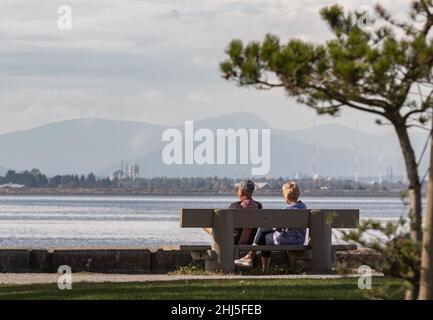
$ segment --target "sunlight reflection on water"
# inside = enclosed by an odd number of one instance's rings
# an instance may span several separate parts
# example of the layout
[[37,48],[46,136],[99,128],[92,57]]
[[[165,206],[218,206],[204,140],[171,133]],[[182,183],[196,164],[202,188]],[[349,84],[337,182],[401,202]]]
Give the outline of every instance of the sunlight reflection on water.
[[[209,237],[198,229],[179,229],[179,208],[224,208],[237,199],[230,197],[215,196],[197,197],[153,197],[101,196],[0,196],[0,247],[55,247],[78,246],[154,246],[195,243],[209,243]],[[384,220],[396,219],[406,210],[400,198],[309,197],[303,199],[309,208],[359,208],[361,213],[361,218],[372,218]],[[256,199],[262,202],[265,208],[283,208],[284,204],[280,197],[263,197]]]

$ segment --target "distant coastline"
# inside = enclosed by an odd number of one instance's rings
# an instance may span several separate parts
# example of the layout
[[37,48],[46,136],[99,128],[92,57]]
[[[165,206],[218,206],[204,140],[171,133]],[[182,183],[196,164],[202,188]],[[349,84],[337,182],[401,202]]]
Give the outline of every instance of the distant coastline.
[[[0,189],[0,195],[60,195],[83,196],[87,195],[92,196],[96,195],[101,196],[170,196],[174,195],[179,196],[233,196],[233,192],[223,191],[217,192],[201,191],[193,190],[189,191],[181,190],[166,190],[135,188],[111,188],[109,189],[103,188],[32,188],[25,187],[20,189],[10,189],[8,188]],[[303,196],[320,197],[401,197],[401,191],[381,191],[381,192],[370,190],[303,190]],[[256,193],[257,196],[281,196],[280,192],[273,190],[258,190]]]

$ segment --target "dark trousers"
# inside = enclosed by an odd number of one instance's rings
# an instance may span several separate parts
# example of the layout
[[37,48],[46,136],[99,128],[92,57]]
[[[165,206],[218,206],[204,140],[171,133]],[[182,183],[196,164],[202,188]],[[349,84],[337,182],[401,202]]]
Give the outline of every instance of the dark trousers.
[[[274,245],[273,236],[275,230],[270,228],[259,228],[254,239],[254,244],[259,245]],[[268,258],[271,257],[271,251],[262,251],[261,253],[262,257]]]

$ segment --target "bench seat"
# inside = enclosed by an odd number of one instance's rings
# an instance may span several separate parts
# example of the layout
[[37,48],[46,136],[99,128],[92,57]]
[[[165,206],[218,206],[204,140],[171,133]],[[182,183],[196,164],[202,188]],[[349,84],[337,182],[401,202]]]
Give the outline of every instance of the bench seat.
[[[251,245],[235,245],[234,248],[236,258],[239,258],[239,251],[264,251],[300,253],[306,253],[305,255],[299,256],[305,259],[311,259],[311,247],[303,245],[277,245],[273,246],[265,245],[259,245],[255,246]],[[212,249],[210,245],[180,245],[178,250],[190,251],[192,256],[193,260],[212,260],[216,259],[216,256]],[[340,244],[338,245],[332,245],[332,250],[334,254],[338,251],[356,250],[358,245],[348,244]]]
[[[271,246],[261,245],[257,246],[247,245],[234,245],[235,249],[242,251],[295,251],[308,250],[312,248],[310,246],[298,245],[285,245]],[[211,245],[179,245],[178,248],[179,250],[190,251],[204,251],[211,250]],[[358,248],[357,245],[351,244],[340,244],[338,245],[332,245],[332,249],[335,251],[344,251],[355,250]]]
[[244,251],[303,251],[311,249],[311,247],[302,245],[236,245],[234,246],[235,250]]
[[[308,272],[325,273],[332,272],[332,261],[336,251],[357,249],[352,245],[332,245],[332,228],[340,229],[355,228],[359,225],[359,210],[354,209],[221,209],[193,209],[181,208],[180,224],[181,228],[212,228],[212,246],[182,246],[182,250],[190,250],[193,259],[205,261],[205,268],[227,272],[233,272],[235,268],[234,261],[244,251],[273,251],[286,252],[290,255],[311,260],[308,267]],[[308,228],[310,241],[309,246],[284,246],[255,246],[235,245],[233,235],[235,228]]]

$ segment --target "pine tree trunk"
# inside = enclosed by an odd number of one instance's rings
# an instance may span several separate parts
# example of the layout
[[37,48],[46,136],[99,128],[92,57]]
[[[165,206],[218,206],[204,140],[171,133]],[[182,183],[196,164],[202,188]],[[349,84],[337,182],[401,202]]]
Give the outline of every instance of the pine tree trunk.
[[[428,184],[427,197],[427,204],[425,222],[423,238],[422,251],[421,274],[419,294],[419,300],[433,300],[433,228],[433,137],[431,140],[430,163],[430,168]],[[433,117],[432,119],[432,131],[433,129]]]
[[397,133],[404,158],[408,181],[409,211],[411,238],[416,241],[422,241],[422,202],[421,187],[415,153],[412,147],[406,126],[407,125],[404,124],[400,125],[395,125],[395,129]]
[[[400,144],[403,154],[408,180],[409,211],[410,225],[410,233],[411,237],[414,241],[421,242],[422,240],[422,202],[421,185],[418,172],[418,168],[415,153],[412,147],[405,123],[394,123],[394,126],[399,139]],[[418,298],[419,292],[419,285],[413,285],[411,289],[407,289],[405,297],[408,300],[414,300]]]

